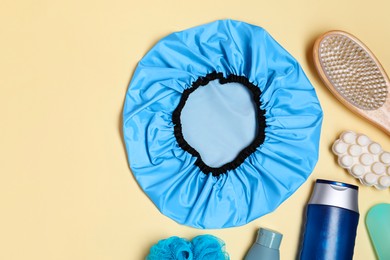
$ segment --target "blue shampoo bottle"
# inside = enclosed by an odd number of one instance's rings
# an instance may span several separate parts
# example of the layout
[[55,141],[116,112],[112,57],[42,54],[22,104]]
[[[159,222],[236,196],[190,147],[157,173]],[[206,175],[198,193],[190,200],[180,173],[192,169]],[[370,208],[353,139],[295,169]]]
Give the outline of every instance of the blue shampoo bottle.
[[306,216],[306,223],[303,238],[303,242],[300,257],[301,260],[348,260],[352,259],[354,250],[355,240],[359,218],[358,203],[358,187],[354,185],[333,181],[317,179],[312,195],[307,207]]

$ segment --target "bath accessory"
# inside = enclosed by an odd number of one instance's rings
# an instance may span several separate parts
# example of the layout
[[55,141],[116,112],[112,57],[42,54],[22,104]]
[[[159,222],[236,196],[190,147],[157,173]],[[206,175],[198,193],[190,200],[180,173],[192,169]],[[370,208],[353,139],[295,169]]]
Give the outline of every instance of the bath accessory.
[[225,243],[220,239],[214,236],[210,235],[201,235],[192,239],[192,241],[182,238],[176,236],[161,240],[156,244],[151,247],[149,254],[146,258],[146,260],[229,260],[230,258],[228,254],[225,250]]
[[321,78],[330,91],[346,106],[352,111],[369,120],[390,135],[390,99],[389,95],[390,83],[389,79],[381,65],[374,55],[364,44],[351,34],[341,31],[330,31],[319,37],[315,43],[314,48],[314,64]]
[[389,247],[390,235],[390,204],[385,203],[381,203],[374,206],[368,211],[366,218],[366,225],[372,242],[379,260],[386,260],[390,259],[390,251]]
[[140,61],[135,71],[127,93],[123,111],[123,131],[130,168],[140,186],[162,213],[179,223],[198,228],[222,228],[242,225],[274,210],[298,189],[311,173],[318,160],[318,145],[322,120],[322,111],[314,89],[296,60],[286,51],[262,28],[239,21],[221,20],[168,35],[156,44]]
[[258,229],[258,233],[256,241],[252,246],[246,255],[245,260],[259,260],[257,259],[266,260],[280,260],[280,254],[279,249],[283,235],[278,232],[263,228]]
[[373,141],[367,136],[363,134],[359,134],[352,131],[345,131],[340,136],[340,138],[335,141],[332,147],[333,153],[338,156],[338,162],[340,166],[346,169],[354,177],[360,180],[361,183],[366,186],[373,186],[380,190],[388,189],[390,186],[390,153],[383,150],[380,144]]
[[315,259],[320,260],[352,260],[356,234],[359,217],[358,204],[358,187],[353,185],[348,184],[335,181],[324,180],[318,179],[315,184],[313,192],[307,207],[305,228],[303,236],[303,241],[300,256],[300,260],[311,260]]

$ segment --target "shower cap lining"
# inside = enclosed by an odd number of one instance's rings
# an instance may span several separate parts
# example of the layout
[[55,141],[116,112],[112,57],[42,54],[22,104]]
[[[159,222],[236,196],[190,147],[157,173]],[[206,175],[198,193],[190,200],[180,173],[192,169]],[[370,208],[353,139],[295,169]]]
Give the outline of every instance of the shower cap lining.
[[[249,156],[256,151],[257,148],[264,142],[265,136],[266,121],[265,118],[265,110],[260,108],[261,104],[260,98],[261,94],[261,90],[251,82],[244,76],[239,76],[231,74],[226,77],[225,78],[221,72],[212,72],[203,77],[199,77],[192,85],[191,87],[184,90],[179,104],[172,115],[172,121],[174,125],[174,134],[178,143],[181,148],[197,158],[194,164],[199,167],[204,174],[212,173],[213,176],[218,176],[230,170],[232,170],[240,166],[245,160]],[[257,119],[257,133],[254,140],[248,146],[241,150],[234,160],[219,167],[210,167],[203,161],[198,151],[188,144],[183,136],[181,120],[180,118],[182,109],[183,109],[190,94],[200,87],[207,85],[210,81],[219,80],[220,85],[232,82],[240,83],[248,89],[249,89],[252,94],[252,99],[255,104]]]

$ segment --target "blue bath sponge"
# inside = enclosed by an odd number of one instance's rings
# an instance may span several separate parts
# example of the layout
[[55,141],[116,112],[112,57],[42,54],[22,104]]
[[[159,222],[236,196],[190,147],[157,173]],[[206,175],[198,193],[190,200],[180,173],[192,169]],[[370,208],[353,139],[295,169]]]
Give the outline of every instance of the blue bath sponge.
[[175,236],[162,240],[161,240],[156,244],[151,247],[149,255],[146,258],[146,260],[226,260],[231,259],[226,251],[225,253],[225,243],[218,238],[211,235],[201,235],[196,237],[191,241],[186,239]]

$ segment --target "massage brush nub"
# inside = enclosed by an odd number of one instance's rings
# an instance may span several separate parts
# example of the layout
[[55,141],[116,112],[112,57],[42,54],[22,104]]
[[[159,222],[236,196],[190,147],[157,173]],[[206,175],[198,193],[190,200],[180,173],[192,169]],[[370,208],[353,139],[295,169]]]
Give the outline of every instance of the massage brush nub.
[[330,31],[319,37],[315,43],[314,48],[314,62],[317,70],[321,78],[330,91],[346,106],[351,110],[369,120],[390,135],[390,99],[389,95],[390,81],[380,63],[369,49],[360,41],[355,37],[343,31]]

